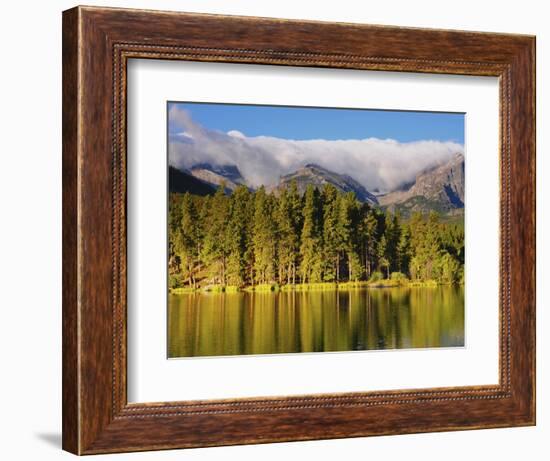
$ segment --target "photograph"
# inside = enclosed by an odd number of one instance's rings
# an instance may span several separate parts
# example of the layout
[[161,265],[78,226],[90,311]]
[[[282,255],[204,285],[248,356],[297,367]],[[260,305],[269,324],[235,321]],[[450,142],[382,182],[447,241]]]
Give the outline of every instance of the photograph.
[[168,168],[168,358],[449,347],[465,346],[464,298],[465,250],[464,213],[465,205],[464,114],[429,112],[182,102],[167,103]]
[[[230,6],[205,0],[177,8],[153,4],[103,6],[93,0],[89,6],[40,2],[11,11],[5,28],[20,62],[6,76],[8,115],[19,122],[31,113],[40,123],[14,123],[7,132],[6,203],[18,212],[5,220],[8,273],[6,312],[17,316],[5,322],[9,366],[7,419],[24,429],[9,437],[8,459],[57,459],[67,455],[131,454],[142,459],[179,458],[188,452],[210,459],[331,459],[363,453],[384,458],[388,453],[428,461],[450,452],[453,459],[467,460],[489,446],[498,460],[523,459],[525,452],[542,453],[549,434],[540,420],[546,382],[541,382],[540,309],[544,299],[544,235],[549,234],[540,215],[550,184],[540,178],[545,120],[536,78],[549,69],[544,46],[550,37],[541,7],[528,0],[519,10],[463,3],[451,18],[433,1],[424,7],[400,0],[397,4],[342,2],[297,8],[297,2],[234,2]],[[21,358],[34,357],[40,343],[40,358],[30,368]],[[30,290],[40,295],[41,303],[28,304]],[[22,401],[34,408],[31,418],[21,411]],[[29,112],[20,94],[30,95],[33,111]]]

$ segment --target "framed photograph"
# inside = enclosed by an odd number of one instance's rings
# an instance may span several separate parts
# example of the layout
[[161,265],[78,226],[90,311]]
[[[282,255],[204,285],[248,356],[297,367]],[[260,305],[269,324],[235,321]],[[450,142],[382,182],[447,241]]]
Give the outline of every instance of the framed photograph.
[[79,7],[63,12],[63,449],[78,454],[86,454],[533,425],[535,420],[535,38],[528,36],[87,7]]

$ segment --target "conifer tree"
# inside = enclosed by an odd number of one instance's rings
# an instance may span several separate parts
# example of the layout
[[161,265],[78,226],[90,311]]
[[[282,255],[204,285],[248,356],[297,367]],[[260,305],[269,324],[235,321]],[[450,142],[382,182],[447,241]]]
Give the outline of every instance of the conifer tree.
[[254,260],[255,282],[259,284],[271,283],[275,279],[276,235],[275,221],[272,213],[274,202],[273,197],[267,194],[263,186],[256,192],[254,203],[253,234],[252,241],[254,249]]
[[387,279],[389,277],[389,267],[390,263],[386,257],[387,249],[386,236],[382,234],[378,247],[378,265],[381,272],[385,273]]
[[300,237],[303,223],[302,204],[302,199],[298,191],[297,183],[294,179],[291,183],[288,194],[289,208],[289,219],[292,225],[293,235],[289,242],[293,251],[291,269],[292,275],[292,284],[296,283],[297,272],[299,260],[300,244]]
[[185,284],[191,287],[202,287],[212,284],[244,286],[277,281],[281,284],[354,281],[371,279],[374,268],[383,273],[383,277],[390,278],[391,272],[400,272],[411,279],[423,281],[434,280],[443,283],[460,283],[464,277],[464,230],[460,225],[443,223],[437,213],[433,212],[426,216],[415,212],[403,223],[399,216],[358,201],[353,193],[342,193],[328,183],[321,191],[309,184],[303,197],[299,194],[296,182],[292,181],[289,187],[279,191],[278,195],[268,194],[263,187],[254,192],[241,185],[230,194],[222,183],[214,195],[171,194],[169,198],[168,230],[169,234],[169,281],[172,288]]
[[279,197],[275,215],[276,215],[278,233],[277,238],[278,272],[279,284],[285,283],[290,284],[295,282],[296,273],[297,257],[299,250],[299,235],[301,206],[300,199],[295,181],[293,181],[290,187],[283,190]]
[[398,245],[399,245],[401,229],[398,214],[392,214],[388,212],[385,218],[385,229],[384,233],[386,244],[386,250],[384,256],[389,264],[389,272],[399,271],[399,262]]
[[215,194],[209,204],[209,210],[205,210],[206,212],[204,218],[207,223],[205,227],[204,243],[202,249],[202,259],[206,266],[210,268],[209,275],[213,281],[222,285],[226,285],[226,268],[228,251],[227,250],[225,235],[225,230],[228,214],[228,199],[225,193],[225,183],[222,183],[218,188]]
[[189,285],[195,287],[195,266],[198,256],[198,246],[199,236],[196,224],[198,215],[192,198],[189,193],[185,193],[182,200],[179,214],[181,217],[181,226],[174,240],[174,250],[178,257],[183,277],[189,281]]
[[328,183],[323,189],[322,195],[323,199],[323,255],[325,263],[324,268],[323,280],[329,282],[339,282],[340,251],[343,245],[340,242],[340,236],[338,230],[340,211],[340,202],[339,195],[335,187]]
[[344,254],[347,262],[347,272],[348,280],[357,280],[361,278],[363,269],[358,252],[359,242],[357,230],[359,221],[359,212],[358,203],[353,192],[348,192],[341,197],[339,211],[339,217],[337,225],[340,247]]
[[311,184],[308,185],[304,196],[303,217],[303,225],[301,233],[300,260],[300,272],[302,283],[315,282],[319,281],[320,266],[322,261],[320,257],[320,251],[319,224],[318,219],[319,215],[318,210],[318,195],[315,188]]
[[399,242],[397,249],[397,270],[403,274],[407,274],[409,270],[410,261],[411,255],[411,238],[409,226],[405,225],[401,229]]
[[362,247],[364,258],[363,262],[365,270],[366,279],[369,279],[373,270],[376,266],[377,254],[377,233],[378,221],[375,216],[375,212],[365,203],[362,208],[361,219],[359,230],[362,241]]
[[244,285],[246,278],[246,250],[249,245],[247,224],[249,219],[248,212],[251,198],[249,190],[244,186],[240,185],[235,190],[230,198],[229,213],[229,218],[227,223],[225,239],[228,251],[227,274],[227,284],[239,286]]

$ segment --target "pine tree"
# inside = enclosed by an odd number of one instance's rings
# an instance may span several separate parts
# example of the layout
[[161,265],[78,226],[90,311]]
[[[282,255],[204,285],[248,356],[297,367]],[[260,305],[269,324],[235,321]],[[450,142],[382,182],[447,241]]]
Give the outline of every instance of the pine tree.
[[225,193],[225,185],[223,182],[218,188],[215,194],[209,204],[209,209],[204,217],[206,225],[203,245],[201,255],[206,266],[210,268],[210,279],[222,285],[226,285],[226,269],[228,252],[226,244],[225,231],[228,215],[228,199]]
[[198,216],[193,200],[189,193],[185,193],[182,200],[179,214],[181,217],[181,227],[174,240],[174,250],[179,258],[180,265],[183,277],[189,281],[189,285],[195,287],[196,283],[195,278],[195,266],[198,256],[198,246],[199,236],[196,224]]
[[312,184],[308,185],[304,196],[303,217],[303,225],[301,233],[300,260],[300,272],[302,283],[315,282],[319,281],[320,277],[320,266],[322,262],[320,255],[319,215],[318,204],[318,194]]
[[361,220],[359,230],[359,234],[361,237],[364,269],[366,278],[369,279],[373,270],[376,266],[377,256],[376,252],[377,248],[377,233],[378,221],[375,216],[375,212],[366,204],[364,204],[361,211]]
[[293,235],[290,241],[290,245],[293,250],[291,269],[292,275],[292,283],[295,284],[296,282],[297,271],[299,262],[300,242],[300,237],[303,224],[302,203],[302,199],[298,191],[297,183],[294,179],[291,183],[288,194],[289,208],[289,216],[293,231]]
[[380,271],[384,273],[385,268],[385,275],[389,280],[389,269],[390,263],[386,257],[387,251],[387,244],[385,235],[383,235],[380,240],[378,247],[378,264]]
[[414,216],[414,221],[411,219],[411,230],[412,234],[411,238],[414,256],[412,258],[410,264],[410,271],[413,278],[421,280],[430,280],[439,278],[440,259],[442,255],[441,240],[441,230],[439,220],[439,215],[435,212],[430,212],[427,221],[421,221],[418,216]]
[[386,250],[384,256],[389,264],[389,272],[399,271],[399,259],[398,248],[400,240],[401,228],[398,214],[392,214],[388,212],[385,218],[385,229],[384,234],[386,242]]
[[279,197],[275,215],[276,217],[278,234],[277,241],[278,278],[280,284],[286,283],[288,284],[295,283],[297,259],[297,255],[299,251],[299,232],[301,207],[300,200],[295,180],[293,181],[290,187],[283,190]]
[[242,286],[245,282],[246,276],[246,250],[249,244],[247,232],[248,212],[251,198],[249,190],[244,186],[238,186],[233,193],[230,199],[229,212],[229,218],[227,224],[225,238],[228,251],[227,272],[227,283],[230,285]]
[[337,229],[340,249],[343,253],[347,262],[347,272],[348,280],[358,280],[362,275],[363,269],[358,252],[359,242],[357,229],[359,221],[359,210],[357,201],[353,192],[350,192],[343,195],[340,201]]
[[337,190],[332,184],[326,184],[322,192],[323,202],[323,255],[325,263],[324,268],[323,280],[329,282],[339,281],[340,252],[342,245],[340,242],[340,236],[338,232],[338,226],[340,211],[340,198]]
[[256,192],[254,203],[253,234],[252,241],[254,249],[254,260],[255,282],[261,284],[269,283],[273,281],[275,277],[276,261],[276,228],[272,213],[274,202],[273,197],[267,194],[263,186]]
[[213,196],[200,197],[188,194],[171,194],[169,200],[168,230],[169,234],[169,281],[171,289],[186,284],[192,287],[212,284],[244,286],[277,281],[281,284],[293,284],[297,282],[297,273],[302,283],[353,281],[371,278],[375,268],[389,278],[392,272],[400,272],[415,280],[435,280],[442,283],[460,283],[464,277],[464,230],[461,226],[442,223],[437,213],[433,212],[426,216],[414,212],[407,222],[402,222],[398,214],[393,214],[357,201],[353,193],[340,193],[333,185],[326,185],[321,192],[310,184],[302,198],[298,192],[295,180],[279,196],[267,193],[263,187],[252,193],[245,186],[239,186],[228,197],[223,183]]
[[405,225],[401,228],[399,243],[397,247],[397,270],[402,273],[406,275],[408,274],[411,256],[411,236],[409,226]]

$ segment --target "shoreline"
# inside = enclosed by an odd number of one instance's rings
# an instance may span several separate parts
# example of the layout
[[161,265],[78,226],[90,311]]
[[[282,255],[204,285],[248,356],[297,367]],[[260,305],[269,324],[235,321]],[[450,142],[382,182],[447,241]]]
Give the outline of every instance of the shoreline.
[[275,283],[241,287],[235,286],[211,285],[204,287],[191,287],[175,288],[169,289],[169,294],[176,295],[188,294],[211,293],[225,294],[246,292],[251,293],[267,293],[288,292],[350,290],[361,289],[404,288],[436,288],[440,286],[445,286],[464,285],[459,283],[453,284],[445,283],[441,283],[434,280],[422,281],[396,280],[385,279],[376,281],[343,282],[339,283],[331,282],[326,282],[299,284],[279,285]]

